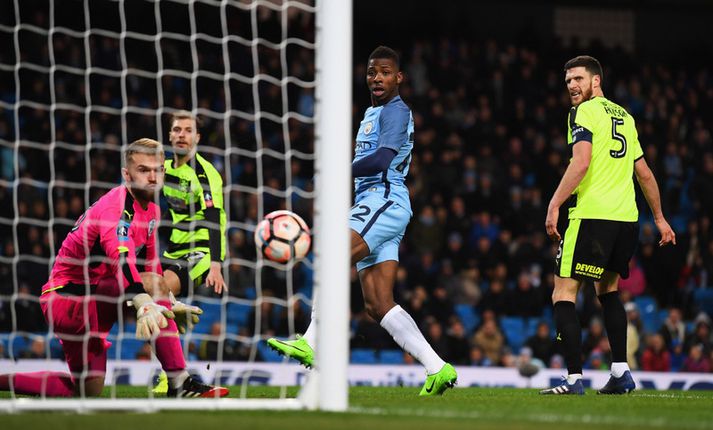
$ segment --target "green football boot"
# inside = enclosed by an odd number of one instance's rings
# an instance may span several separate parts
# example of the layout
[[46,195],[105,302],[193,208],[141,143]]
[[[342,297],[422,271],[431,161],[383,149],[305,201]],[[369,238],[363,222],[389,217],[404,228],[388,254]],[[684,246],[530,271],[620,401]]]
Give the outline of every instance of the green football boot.
[[297,360],[308,369],[313,367],[314,353],[312,348],[305,339],[298,335],[296,340],[290,341],[285,341],[274,338],[267,339],[267,345],[281,355]]
[[167,376],[164,370],[159,375],[157,383],[153,389],[154,390],[152,390],[154,394],[166,394],[168,391],[168,383]]
[[457,380],[457,374],[454,368],[451,364],[446,363],[439,372],[431,375],[428,375],[422,389],[419,394],[419,396],[438,396],[443,394],[446,389],[455,387]]

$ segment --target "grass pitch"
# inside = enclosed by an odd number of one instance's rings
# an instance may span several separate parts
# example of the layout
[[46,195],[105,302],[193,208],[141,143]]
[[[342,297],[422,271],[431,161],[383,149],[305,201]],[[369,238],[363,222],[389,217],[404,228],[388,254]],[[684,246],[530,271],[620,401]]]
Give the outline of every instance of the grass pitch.
[[[199,430],[233,428],[256,430],[261,429],[311,430],[328,429],[412,430],[417,429],[593,429],[612,428],[619,429],[713,429],[713,391],[639,391],[626,396],[598,396],[590,389],[585,396],[541,396],[533,389],[477,388],[460,388],[449,390],[443,398],[418,398],[418,388],[378,387],[352,387],[350,391],[350,411],[344,414],[317,412],[287,411],[195,411],[163,412],[154,414],[100,413],[83,415],[66,413],[30,413],[0,416],[0,428],[7,429],[48,428],[53,430],[91,428],[100,430],[123,429],[154,429],[162,428]],[[273,387],[247,387],[247,396],[253,398],[274,398],[280,396],[280,389]],[[118,397],[146,398],[146,388],[120,386],[115,390]],[[231,396],[239,397],[242,387],[231,387]],[[287,397],[296,396],[297,388],[288,388]],[[8,399],[8,393],[0,393],[0,399]],[[108,397],[111,389],[105,388]]]

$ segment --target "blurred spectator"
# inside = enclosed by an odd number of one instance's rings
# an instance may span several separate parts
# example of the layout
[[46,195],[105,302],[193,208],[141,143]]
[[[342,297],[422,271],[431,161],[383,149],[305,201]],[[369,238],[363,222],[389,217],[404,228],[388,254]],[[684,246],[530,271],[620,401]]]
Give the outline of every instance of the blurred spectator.
[[705,349],[703,345],[699,344],[696,344],[691,346],[689,353],[682,366],[680,371],[687,372],[693,372],[708,373],[712,370],[708,356],[704,354]]
[[16,315],[22,315],[16,319],[17,324],[14,330],[28,332],[42,332],[47,330],[46,322],[41,310],[37,296],[31,293],[29,287],[25,285],[21,285],[18,291],[18,296],[15,302],[15,307]]
[[629,277],[626,279],[620,279],[619,284],[619,291],[628,291],[633,298],[642,295],[646,290],[646,279],[643,271],[639,265],[635,256],[629,261]]
[[599,345],[601,340],[606,338],[602,321],[598,318],[593,318],[590,323],[588,332],[582,344],[582,352],[584,357],[588,357],[595,348]]
[[471,306],[476,306],[479,302],[481,297],[480,282],[480,274],[477,267],[468,267],[460,272],[460,274],[454,276],[446,283],[445,287],[447,291],[447,295],[451,298],[454,304],[463,304]]
[[223,351],[222,351],[224,340],[224,332],[223,327],[220,322],[214,322],[211,326],[209,336],[205,337],[200,343],[198,354],[198,358],[201,360],[210,361],[216,361],[219,357],[223,359]]
[[699,345],[703,347],[703,354],[707,357],[713,349],[713,343],[711,338],[710,323],[710,318],[705,314],[700,314],[696,319],[696,324],[693,332],[688,334],[685,340],[683,349],[685,353],[689,353],[691,348],[695,345]]
[[508,307],[508,304],[505,289],[505,283],[501,280],[493,280],[484,294],[479,306],[482,311],[489,310],[494,311],[497,316],[504,315]]
[[668,311],[667,316],[658,333],[662,335],[668,349],[671,350],[675,341],[679,346],[685,341],[686,331],[686,327],[682,317],[682,313],[680,309],[672,306]]
[[640,331],[641,323],[639,317],[640,317],[638,307],[634,302],[629,302],[625,304],[625,309],[627,316],[627,363],[631,370],[637,370],[639,367],[637,358],[640,346]]
[[145,361],[150,361],[152,358],[152,351],[151,344],[147,342],[145,342],[137,352],[136,351],[135,358],[136,360]]
[[469,364],[472,366],[488,367],[493,365],[493,363],[485,354],[483,348],[478,345],[474,345],[470,347],[469,358]]
[[520,350],[516,360],[516,367],[521,369],[528,365],[533,365],[540,369],[546,367],[544,363],[539,359],[533,356],[533,351],[529,347],[525,346],[520,349]]
[[451,353],[449,346],[449,342],[443,332],[443,327],[437,319],[431,317],[426,320],[425,331],[425,337],[434,350],[442,357],[450,357]]
[[482,348],[485,355],[492,363],[500,363],[501,358],[505,341],[504,337],[493,319],[485,321],[481,328],[476,332],[472,339],[472,343]]
[[549,325],[545,320],[538,323],[535,335],[528,338],[525,344],[532,352],[532,356],[543,363],[549,363],[554,352],[554,343],[550,332],[551,330]]
[[607,337],[602,337],[596,346],[592,350],[584,364],[584,368],[592,369],[605,370],[609,370],[609,363],[611,363],[611,349]]
[[549,362],[549,366],[548,367],[552,369],[563,369],[564,367],[564,358],[559,354],[554,354],[551,358]]
[[642,355],[641,362],[641,369],[645,371],[652,371],[667,372],[671,370],[671,357],[663,338],[660,334],[653,334],[648,336],[647,335],[646,347]]
[[467,365],[469,361],[469,349],[465,329],[462,323],[456,318],[452,316],[446,335],[448,347],[448,357],[443,359],[453,364]]
[[529,273],[522,271],[517,280],[516,289],[508,291],[507,300],[509,309],[508,314],[513,316],[530,317],[536,317],[542,315],[542,296],[539,290],[534,288]]
[[29,349],[21,352],[20,354],[20,358],[27,359],[43,359],[48,358],[47,355],[45,338],[40,336],[35,336],[30,344]]

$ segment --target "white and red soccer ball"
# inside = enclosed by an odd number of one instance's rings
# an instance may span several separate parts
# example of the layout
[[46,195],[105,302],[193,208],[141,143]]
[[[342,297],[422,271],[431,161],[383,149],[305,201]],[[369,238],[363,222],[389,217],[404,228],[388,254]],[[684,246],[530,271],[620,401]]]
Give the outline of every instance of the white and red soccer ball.
[[257,226],[254,234],[254,238],[257,249],[265,258],[278,263],[286,263],[292,260],[299,260],[305,257],[309,250],[311,242],[310,229],[302,218],[293,212],[286,210],[279,210],[267,214]]

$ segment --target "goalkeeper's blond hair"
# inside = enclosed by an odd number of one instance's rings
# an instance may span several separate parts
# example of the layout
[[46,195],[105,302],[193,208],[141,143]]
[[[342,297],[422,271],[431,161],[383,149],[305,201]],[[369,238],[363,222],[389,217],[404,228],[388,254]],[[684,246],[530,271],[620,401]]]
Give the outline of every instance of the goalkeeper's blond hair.
[[142,138],[133,142],[126,147],[123,154],[123,166],[126,167],[133,161],[133,154],[145,154],[154,155],[161,158],[163,160],[165,159],[165,155],[162,144],[155,140],[148,138]]

